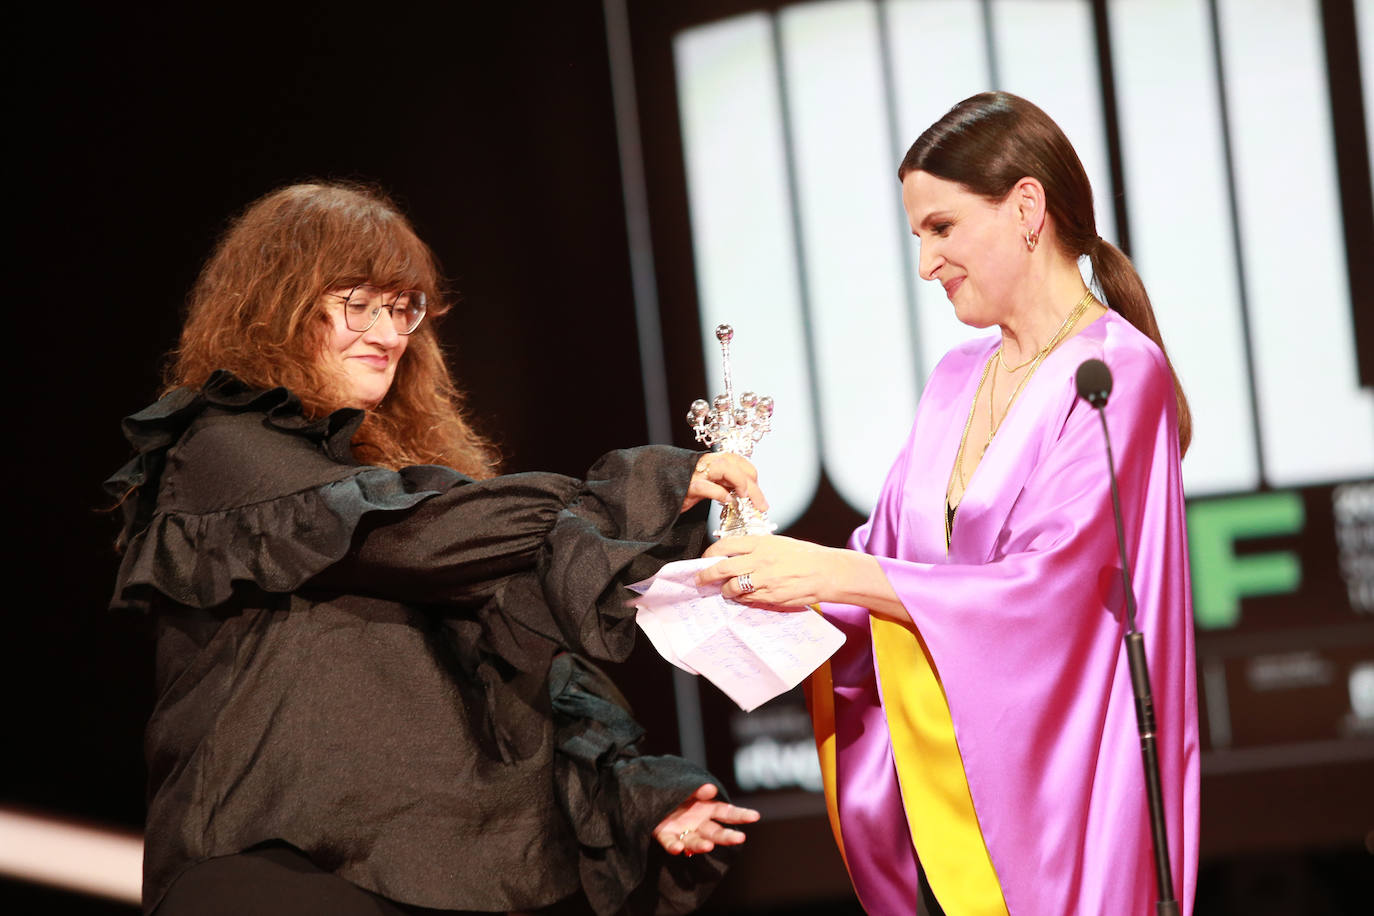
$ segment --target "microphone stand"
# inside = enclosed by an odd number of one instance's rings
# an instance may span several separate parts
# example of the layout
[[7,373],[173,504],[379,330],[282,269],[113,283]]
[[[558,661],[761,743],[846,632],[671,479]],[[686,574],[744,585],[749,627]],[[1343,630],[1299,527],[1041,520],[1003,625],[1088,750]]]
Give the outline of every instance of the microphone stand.
[[1174,895],[1168,850],[1168,838],[1163,806],[1156,736],[1156,724],[1143,635],[1136,628],[1136,606],[1125,547],[1123,522],[1113,456],[1104,409],[1111,386],[1111,376],[1107,366],[1099,360],[1089,360],[1079,367],[1078,378],[1079,393],[1097,412],[1104,435],[1127,615],[1127,627],[1124,638],[1133,690],[1150,817],[1157,889],[1156,916],[1178,916],[1180,909]]

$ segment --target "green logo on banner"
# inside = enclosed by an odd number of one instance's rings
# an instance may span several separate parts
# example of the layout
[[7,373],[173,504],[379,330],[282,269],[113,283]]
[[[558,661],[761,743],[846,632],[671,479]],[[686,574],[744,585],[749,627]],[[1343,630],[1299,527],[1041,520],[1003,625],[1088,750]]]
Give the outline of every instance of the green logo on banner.
[[1240,600],[1246,596],[1277,594],[1296,591],[1301,581],[1301,566],[1298,558],[1291,550],[1241,555],[1235,553],[1235,542],[1242,539],[1299,533],[1304,525],[1304,505],[1297,492],[1267,492],[1245,496],[1194,503],[1187,510],[1195,622],[1200,629],[1214,629],[1236,626],[1240,617]]

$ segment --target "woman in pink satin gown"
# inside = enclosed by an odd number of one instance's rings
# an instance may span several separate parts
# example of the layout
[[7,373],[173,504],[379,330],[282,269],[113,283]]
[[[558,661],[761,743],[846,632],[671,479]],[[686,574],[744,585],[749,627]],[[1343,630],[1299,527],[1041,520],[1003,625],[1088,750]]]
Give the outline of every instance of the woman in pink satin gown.
[[[871,517],[841,550],[776,536],[727,538],[710,549],[724,560],[700,575],[740,601],[793,608],[815,605],[847,634],[846,644],[808,685],[832,826],[860,900],[873,913],[946,912],[953,914],[1136,914],[1152,912],[1156,894],[1151,838],[1131,686],[1123,646],[1125,607],[1100,421],[1076,392],[1075,371],[1087,358],[1106,361],[1116,381],[1105,414],[1116,454],[1128,554],[1153,683],[1172,882],[1184,913],[1192,910],[1198,847],[1198,757],[1193,643],[1180,460],[1190,435],[1189,409],[1168,361],[1145,288],[1126,255],[1096,233],[1090,182],[1065,135],[1041,109],[1010,93],[984,93],[961,102],[920,136],[899,167],[904,207],[920,244],[920,276],[942,284],[959,320],[976,328],[997,328],[948,352],[925,385],[910,437],[889,473]],[[1093,285],[1086,285],[1078,264],[1090,261]]]

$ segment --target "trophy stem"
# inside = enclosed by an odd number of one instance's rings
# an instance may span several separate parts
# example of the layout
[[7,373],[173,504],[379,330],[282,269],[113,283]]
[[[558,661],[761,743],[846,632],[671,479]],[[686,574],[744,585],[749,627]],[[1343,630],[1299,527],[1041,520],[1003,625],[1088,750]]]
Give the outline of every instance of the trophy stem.
[[735,403],[731,373],[730,348],[730,336],[722,336],[718,334],[722,351],[723,368],[725,391],[725,396],[731,406]]
[[[721,347],[725,392],[710,403],[703,399],[694,400],[686,419],[694,431],[697,440],[711,449],[751,458],[754,446],[771,427],[774,399],[746,391],[736,403],[733,386],[729,345],[735,331],[729,324],[717,325],[715,333]],[[770,534],[777,526],[768,521],[766,512],[760,510],[746,497],[735,495],[722,513],[720,529],[714,533],[718,537],[743,534],[754,535]]]

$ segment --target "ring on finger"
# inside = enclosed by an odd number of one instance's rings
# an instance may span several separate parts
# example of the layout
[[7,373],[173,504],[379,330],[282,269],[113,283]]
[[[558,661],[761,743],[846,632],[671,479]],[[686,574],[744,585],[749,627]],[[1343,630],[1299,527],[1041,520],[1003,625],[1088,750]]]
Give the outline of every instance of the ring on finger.
[[680,832],[677,836],[677,840],[682,843],[685,839],[693,830],[689,829]]
[[752,593],[758,587],[752,582],[751,573],[744,573],[737,577],[738,588],[741,595]]

